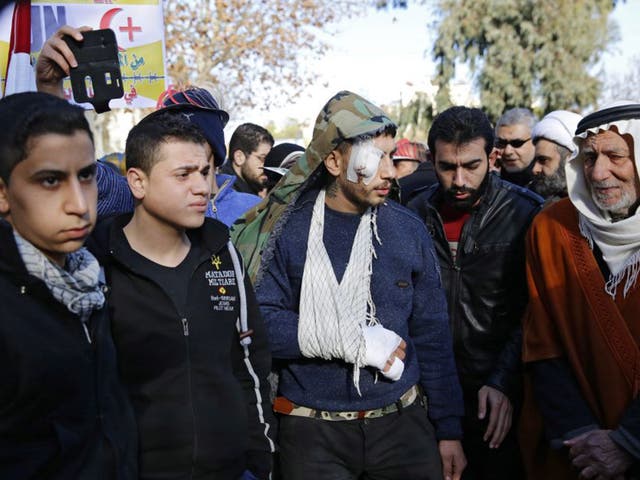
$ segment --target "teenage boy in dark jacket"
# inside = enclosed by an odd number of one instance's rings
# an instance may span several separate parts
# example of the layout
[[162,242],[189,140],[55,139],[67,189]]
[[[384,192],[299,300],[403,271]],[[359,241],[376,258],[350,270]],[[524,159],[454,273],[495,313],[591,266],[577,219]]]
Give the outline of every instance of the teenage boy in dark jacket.
[[82,245],[95,225],[97,193],[93,139],[82,109],[47,94],[30,92],[8,96],[0,102],[0,478],[9,480],[137,480],[137,469],[135,420],[127,396],[118,379],[114,345],[111,337],[100,265]]
[[240,259],[231,245],[227,228],[220,222],[205,218],[210,191],[210,147],[199,128],[183,116],[157,111],[142,120],[129,134],[126,147],[127,178],[136,202],[134,213],[120,216],[107,223],[96,238],[104,245],[96,250],[108,251],[105,261],[109,281],[114,286],[109,300],[112,312],[113,332],[120,360],[120,372],[134,406],[140,438],[140,478],[145,479],[209,479],[268,478],[273,444],[269,436],[271,416],[266,378],[270,368],[269,349],[250,282],[244,276]]
[[527,300],[524,254],[524,236],[535,214],[539,211],[542,199],[532,192],[504,181],[489,172],[490,162],[495,161],[494,134],[490,122],[482,110],[463,107],[452,107],[437,116],[429,132],[428,142],[439,183],[428,188],[408,204],[425,222],[433,238],[440,264],[442,280],[448,295],[448,307],[457,367],[464,394],[466,415],[463,423],[464,433],[463,446],[469,460],[468,479],[513,479],[522,477],[519,451],[512,425],[514,408],[518,409],[520,402],[521,366],[520,360],[522,340],[520,322]]

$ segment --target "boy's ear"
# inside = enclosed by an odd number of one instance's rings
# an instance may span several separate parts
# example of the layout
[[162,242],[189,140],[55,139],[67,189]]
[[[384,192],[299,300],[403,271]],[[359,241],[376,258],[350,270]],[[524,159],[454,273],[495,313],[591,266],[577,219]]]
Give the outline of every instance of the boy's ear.
[[342,170],[342,165],[346,158],[337,150],[332,150],[329,154],[324,161],[325,166],[330,175],[334,177],[339,177]]
[[234,151],[232,156],[233,164],[239,167],[243,165],[246,161],[246,157],[243,151],[238,149]]
[[8,188],[3,179],[0,179],[0,215],[5,216],[10,213],[10,204],[8,196]]
[[137,168],[131,168],[127,170],[127,181],[130,189],[135,199],[140,201],[144,199],[148,185],[148,177],[141,169]]

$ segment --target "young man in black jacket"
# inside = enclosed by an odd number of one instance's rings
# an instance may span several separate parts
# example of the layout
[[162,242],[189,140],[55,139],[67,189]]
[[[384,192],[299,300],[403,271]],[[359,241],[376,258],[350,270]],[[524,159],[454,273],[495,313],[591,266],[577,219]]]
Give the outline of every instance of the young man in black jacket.
[[83,245],[95,225],[97,193],[93,138],[82,109],[47,94],[30,92],[7,96],[0,100],[0,478],[15,480],[137,480],[136,427],[132,409],[118,378],[115,350],[111,336],[100,265]]
[[539,211],[542,199],[530,191],[504,181],[489,172],[490,162],[495,161],[494,134],[490,122],[482,110],[463,107],[452,107],[437,116],[429,132],[428,141],[439,183],[431,186],[412,200],[408,205],[424,220],[432,236],[440,263],[442,280],[446,292],[457,367],[464,396],[465,410],[463,447],[469,462],[463,478],[477,480],[522,478],[522,467],[514,431],[511,427],[520,403],[521,364],[520,360],[522,340],[520,322],[527,300],[524,254],[524,236],[535,214]]
[[205,216],[210,190],[211,150],[199,128],[182,115],[156,111],[141,121],[129,134],[126,147],[127,179],[136,201],[134,213],[111,219],[96,236],[96,250],[106,252],[105,262],[112,291],[109,300],[113,321],[113,332],[119,357],[121,375],[134,406],[140,438],[140,479],[261,479],[269,477],[273,447],[270,435],[271,412],[266,378],[270,369],[269,349],[250,282],[244,276],[240,259],[230,243],[226,226]]

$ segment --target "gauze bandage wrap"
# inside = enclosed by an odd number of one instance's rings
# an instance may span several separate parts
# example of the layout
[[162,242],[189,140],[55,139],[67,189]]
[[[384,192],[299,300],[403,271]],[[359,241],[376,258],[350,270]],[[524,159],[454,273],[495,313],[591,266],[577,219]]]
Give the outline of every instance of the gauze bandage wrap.
[[365,357],[365,364],[371,366],[375,367],[388,378],[394,381],[400,379],[404,369],[404,362],[396,357],[388,371],[384,372],[387,361],[401,343],[402,338],[394,332],[379,325],[364,327],[363,332],[365,343],[366,352]]
[[375,178],[380,162],[384,154],[384,152],[375,146],[373,140],[366,140],[352,146],[347,171],[347,178],[350,182],[357,183],[359,177],[363,177],[363,182],[366,186]]
[[394,360],[387,372],[381,371],[382,374],[387,378],[393,381],[396,381],[400,379],[402,374],[404,370],[404,362],[398,358],[394,358]]

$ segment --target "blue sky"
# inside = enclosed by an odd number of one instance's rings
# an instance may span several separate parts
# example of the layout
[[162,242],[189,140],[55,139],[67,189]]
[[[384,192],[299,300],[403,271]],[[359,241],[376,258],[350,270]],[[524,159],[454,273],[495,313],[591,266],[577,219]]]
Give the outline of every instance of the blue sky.
[[[312,67],[318,74],[317,81],[303,93],[299,99],[285,108],[272,109],[268,112],[247,112],[243,121],[265,122],[272,120],[281,125],[289,116],[313,122],[317,113],[327,99],[342,88],[352,90],[379,104],[388,103],[410,95],[411,90],[428,84],[433,74],[433,63],[428,52],[435,38],[435,32],[428,27],[432,20],[428,6],[411,4],[408,9],[391,11],[371,11],[366,15],[343,22],[335,27],[338,33],[327,38],[334,47]],[[610,47],[602,62],[602,68],[607,76],[623,75],[630,66],[630,58],[640,55],[640,0],[628,0],[619,3],[611,16],[619,26],[620,41]],[[460,78],[466,78],[463,71]],[[566,25],[570,27],[570,18]]]

